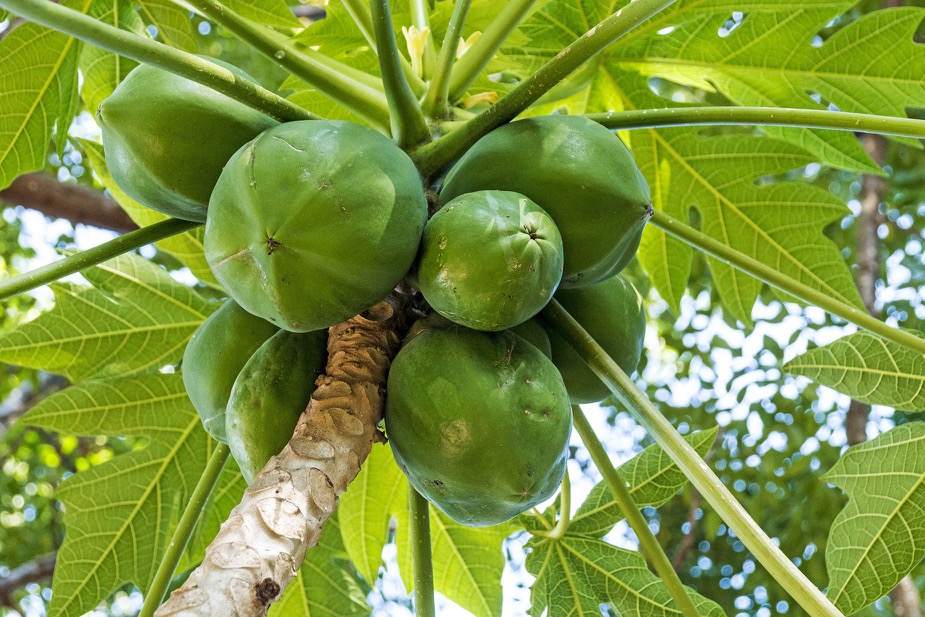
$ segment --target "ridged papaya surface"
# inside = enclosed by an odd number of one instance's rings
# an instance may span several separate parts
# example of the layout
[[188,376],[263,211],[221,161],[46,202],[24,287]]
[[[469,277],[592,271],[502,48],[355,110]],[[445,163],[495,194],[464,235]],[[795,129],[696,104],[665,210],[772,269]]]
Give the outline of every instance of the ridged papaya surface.
[[471,526],[498,525],[554,495],[564,474],[571,428],[571,411],[563,382],[554,365],[536,347],[510,332],[481,332],[458,326],[448,327],[418,328],[398,353],[389,372],[385,424],[388,438],[397,460],[417,490],[456,521]]
[[272,456],[278,454],[290,439],[299,418],[307,406],[315,387],[315,380],[324,372],[327,355],[327,332],[295,333],[280,330],[256,350],[240,372],[232,388],[226,411],[226,431],[229,447],[246,481],[250,483]]
[[182,365],[182,375],[188,395],[201,418],[205,430],[215,439],[227,444],[225,428],[225,415],[226,407],[235,379],[253,354],[262,344],[280,329],[276,326],[247,312],[233,301],[229,300],[209,317],[194,333],[185,350]]
[[[646,317],[642,299],[635,287],[621,274],[612,278],[588,287],[559,290],[554,297],[582,326],[618,364],[629,376],[635,372],[641,356],[645,335]],[[572,402],[576,404],[599,402],[610,395],[610,391],[571,347],[553,331],[548,331],[552,352],[552,358],[561,373]]]
[[438,312],[456,323],[479,330],[496,331],[512,327],[529,319],[547,304],[561,280],[563,266],[561,237],[552,219],[536,204],[521,194],[505,191],[479,191],[458,196],[433,215],[425,227],[417,268],[417,281],[426,300]]
[[[97,116],[101,129],[107,168],[118,186],[134,199],[153,209],[181,219],[203,222],[212,190],[225,164],[236,151],[263,131],[279,123],[268,116],[200,84],[143,63],[132,70],[100,107]],[[233,66],[211,58],[240,77],[253,81],[247,74]]]
[[229,161],[212,194],[204,238],[206,258],[215,275],[234,299],[247,309],[287,330],[305,332],[328,327],[358,314],[385,297],[404,276],[414,261],[428,212],[421,180],[412,160],[389,139],[371,129],[347,122],[323,121],[287,122],[266,132],[237,152]]
[[649,188],[631,155],[620,139],[609,130],[586,118],[559,115],[523,119],[500,127],[479,140],[449,172],[440,195],[442,205],[463,194],[488,189],[512,191],[523,194],[541,206],[553,219],[561,234],[564,247],[564,274],[561,287],[577,287],[603,280],[621,271],[636,253],[644,226],[652,212]]

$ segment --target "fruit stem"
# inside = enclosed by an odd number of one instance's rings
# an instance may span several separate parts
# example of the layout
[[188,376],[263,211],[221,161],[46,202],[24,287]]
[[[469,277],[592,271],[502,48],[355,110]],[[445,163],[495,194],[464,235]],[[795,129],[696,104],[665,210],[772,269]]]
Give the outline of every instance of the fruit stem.
[[700,617],[697,609],[678,575],[639,509],[626,485],[610,459],[603,445],[588,421],[580,406],[573,405],[573,424],[596,466],[604,478],[616,503],[638,538],[642,554],[652,565],[674,599],[676,608],[686,617]]
[[456,56],[457,45],[462,33],[462,29],[472,0],[456,0],[453,11],[444,40],[441,46],[440,53],[430,84],[422,105],[424,112],[434,120],[443,120],[447,118],[450,78]]
[[451,79],[448,97],[451,102],[455,102],[464,96],[467,90],[478,76],[485,68],[503,43],[524,18],[537,0],[509,0],[497,16],[476,41],[458,60]]
[[217,443],[200,478],[192,493],[168,545],[149,588],[139,617],[152,617],[162,602],[173,577],[177,566],[184,552],[202,513],[206,502],[212,492],[229,456],[230,450],[226,444]]
[[264,56],[280,65],[340,105],[361,117],[375,127],[385,131],[389,131],[389,107],[382,89],[371,85],[379,81],[367,78],[357,79],[357,71],[314,50],[298,48],[286,37],[268,28],[243,17],[222,4],[219,0],[189,0],[190,4],[208,18],[220,25]]
[[442,172],[458,157],[488,132],[512,120],[577,68],[654,15],[673,4],[678,0],[636,0],[605,19],[568,46],[533,74],[523,80],[509,93],[461,128],[430,144],[423,146],[416,152],[415,157],[419,169],[425,178],[431,178]]
[[430,506],[428,501],[413,488],[409,482],[408,487],[408,497],[411,523],[410,528],[410,537],[412,545],[414,588],[414,605],[416,617],[435,617],[434,588],[432,565],[432,550],[430,534]]
[[[432,77],[437,61],[437,53],[435,49],[433,33],[430,27],[429,12],[430,14],[429,0],[411,0],[412,23],[419,32],[423,32],[426,28],[431,34],[426,38],[423,53],[423,71],[422,78],[427,79]],[[460,0],[456,0],[457,4]]]
[[318,117],[288,100],[203,58],[106,24],[80,12],[46,0],[0,0],[0,6],[26,19],[71,36],[100,48],[173,73],[206,86],[281,121],[317,119]]
[[[342,0],[343,7],[351,17],[370,47],[375,51],[376,45],[369,5],[365,0]],[[427,87],[425,83],[413,70],[410,63],[403,55],[399,54],[401,66],[409,85],[416,96],[422,96],[425,92]]]
[[401,55],[397,47],[388,0],[371,0],[370,5],[380,67],[391,117],[392,137],[401,148],[406,149],[419,145],[430,138],[430,133],[420,106],[403,73],[399,59]]
[[561,484],[560,497],[560,508],[559,517],[555,527],[545,535],[546,538],[553,541],[561,539],[566,533],[570,524],[571,512],[570,478],[569,478],[567,468]]
[[117,256],[164,239],[193,229],[202,224],[178,219],[168,219],[117,237],[100,245],[68,256],[60,260],[0,283],[0,300],[34,289],[108,260]]
[[828,129],[917,138],[925,138],[925,120],[814,109],[722,106],[652,109],[588,114],[583,116],[611,129],[628,129],[657,128],[677,126],[726,125],[790,126],[805,128]]
[[792,278],[763,263],[716,240],[661,211],[656,210],[650,220],[651,224],[686,243],[699,249],[717,259],[805,302],[816,305],[829,313],[893,342],[925,355],[925,339],[904,330],[891,327],[868,313],[864,308],[855,307],[832,297]]
[[553,298],[540,314],[543,321],[568,343],[577,352],[620,402],[646,430],[688,478],[746,547],[767,570],[808,614],[818,617],[845,617],[786,556],[751,517],[699,455],[682,437],[621,368],[559,303]]

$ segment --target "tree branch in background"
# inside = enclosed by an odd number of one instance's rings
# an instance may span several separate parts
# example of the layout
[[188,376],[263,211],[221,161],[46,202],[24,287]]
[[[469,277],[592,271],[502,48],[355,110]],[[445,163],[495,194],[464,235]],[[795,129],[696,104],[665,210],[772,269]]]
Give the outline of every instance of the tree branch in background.
[[5,606],[15,610],[20,609],[13,603],[13,594],[27,585],[50,578],[55,566],[57,553],[53,552],[12,569],[6,577],[0,578],[0,607]]
[[66,219],[75,224],[81,224],[121,232],[128,232],[139,228],[116,202],[102,192],[77,185],[63,183],[47,173],[35,172],[20,176],[7,188],[0,192],[0,201],[14,206],[19,205],[41,212],[47,216]]

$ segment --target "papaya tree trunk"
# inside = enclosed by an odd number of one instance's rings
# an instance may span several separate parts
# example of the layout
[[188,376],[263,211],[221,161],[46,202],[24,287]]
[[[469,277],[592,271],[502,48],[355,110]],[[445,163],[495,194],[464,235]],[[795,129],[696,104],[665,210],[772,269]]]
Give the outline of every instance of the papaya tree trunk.
[[203,562],[156,612],[157,616],[227,615],[241,617],[265,615],[268,605],[278,599],[301,565],[307,550],[316,544],[339,499],[368,456],[373,443],[381,438],[376,425],[382,416],[387,371],[400,343],[401,312],[386,301],[329,330],[327,370],[317,381],[318,385],[290,440],[281,453],[271,459],[247,489],[239,505],[235,507],[208,548]]

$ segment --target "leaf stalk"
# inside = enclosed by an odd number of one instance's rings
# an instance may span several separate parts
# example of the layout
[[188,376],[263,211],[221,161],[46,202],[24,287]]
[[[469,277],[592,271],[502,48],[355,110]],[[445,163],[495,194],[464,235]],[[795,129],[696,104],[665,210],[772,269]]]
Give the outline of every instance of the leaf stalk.
[[717,259],[805,302],[816,305],[829,313],[882,337],[920,353],[925,354],[925,340],[909,332],[891,327],[871,315],[863,308],[855,307],[832,297],[792,278],[759,261],[724,244],[657,209],[649,222],[669,234]]
[[611,129],[645,129],[690,126],[714,125],[786,126],[870,133],[900,137],[925,138],[925,120],[815,109],[722,106],[652,109],[590,114],[583,116]]
[[46,0],[0,0],[0,7],[36,23],[71,36],[105,50],[168,71],[206,86],[281,121],[319,119],[314,114],[262,87],[233,73],[227,69],[203,58],[106,24],[80,12]]
[[410,537],[412,545],[414,588],[414,605],[416,617],[435,617],[434,585],[432,565],[432,551],[430,531],[430,504],[409,482],[408,487],[408,496],[411,522],[410,527]]
[[[570,480],[567,469],[561,483],[559,500],[560,502],[559,517],[555,527],[544,536],[549,540],[554,541],[561,539],[567,532],[571,518],[571,503]],[[545,521],[541,515],[540,519]]]
[[176,219],[168,219],[128,233],[97,246],[66,257],[60,260],[5,281],[0,282],[0,300],[40,287],[133,250],[190,230],[201,225],[200,223]]
[[371,85],[376,82],[360,76],[356,70],[313,50],[298,48],[285,36],[245,18],[225,6],[218,0],[189,0],[190,4],[208,18],[225,28],[235,36],[263,55],[289,71],[340,105],[354,113],[380,130],[389,131],[389,107],[382,90]]
[[403,73],[399,59],[401,55],[397,47],[388,0],[371,0],[370,5],[379,60],[388,106],[391,113],[391,123],[393,139],[404,149],[408,149],[427,141],[431,136],[420,106]]
[[227,445],[218,443],[213,451],[203,472],[192,493],[156,572],[138,617],[153,617],[156,610],[162,603],[178,565],[204,509],[205,503],[212,492],[230,454],[230,449]]
[[785,555],[750,516],[716,475],[620,367],[561,305],[554,298],[540,313],[542,320],[565,340],[582,357],[592,370],[670,457],[754,556],[808,614],[818,617],[845,617],[825,596]]
[[456,48],[472,0],[456,0],[453,11],[430,84],[422,105],[424,111],[431,119],[440,120],[447,118],[450,80],[456,55]]
[[573,405],[573,424],[596,466],[604,478],[616,503],[638,538],[642,553],[652,565],[674,599],[676,607],[685,617],[700,617],[699,613],[678,575],[635,502],[629,490],[611,461],[602,443],[593,430],[580,406]]
[[419,169],[425,178],[435,177],[443,171],[458,157],[488,132],[512,120],[580,66],[657,13],[673,4],[678,0],[638,0],[627,5],[595,26],[567,47],[488,109],[468,122],[461,128],[432,143],[423,146],[416,152],[415,157]]

